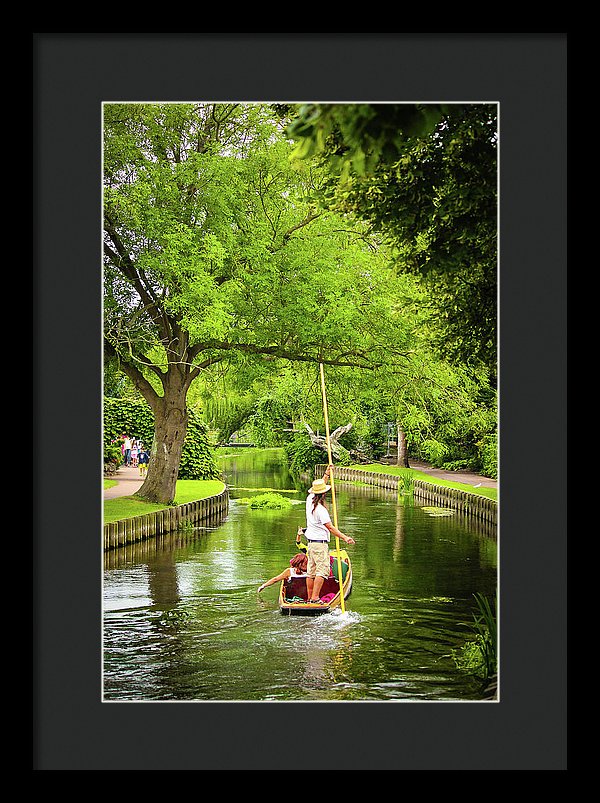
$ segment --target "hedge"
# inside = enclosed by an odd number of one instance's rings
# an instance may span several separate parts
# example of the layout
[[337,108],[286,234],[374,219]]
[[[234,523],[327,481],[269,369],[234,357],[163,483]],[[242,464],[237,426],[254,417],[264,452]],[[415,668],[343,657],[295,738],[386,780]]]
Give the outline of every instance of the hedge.
[[[150,448],[154,435],[154,418],[151,408],[144,400],[136,400],[105,397],[103,415],[103,434],[105,453],[112,444],[120,441],[121,435],[126,434],[141,440]],[[207,426],[195,411],[188,409],[189,421],[183,448],[179,471],[177,479],[219,479],[220,475],[213,449],[209,441]]]

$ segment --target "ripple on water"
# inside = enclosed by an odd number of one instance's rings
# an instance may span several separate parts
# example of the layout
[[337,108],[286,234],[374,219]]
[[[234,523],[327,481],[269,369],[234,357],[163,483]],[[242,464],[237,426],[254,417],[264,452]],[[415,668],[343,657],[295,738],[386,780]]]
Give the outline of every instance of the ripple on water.
[[[295,548],[295,535],[304,513],[299,505],[270,517],[232,500],[227,518],[217,527],[199,527],[197,538],[184,544],[166,543],[132,562],[106,570],[104,586],[105,639],[104,674],[109,699],[345,701],[474,699],[478,690],[454,666],[450,653],[470,636],[474,592],[492,593],[496,579],[496,550],[476,532],[471,532],[454,517],[433,518],[381,496],[375,488],[365,492],[341,487],[337,496],[340,522],[358,540],[353,552],[355,587],[345,613],[339,609],[314,617],[280,615],[275,587],[258,596],[257,586],[286,567]],[[273,451],[268,458],[254,454],[235,457],[236,469],[227,471],[230,482],[244,488],[292,488],[284,463]]]

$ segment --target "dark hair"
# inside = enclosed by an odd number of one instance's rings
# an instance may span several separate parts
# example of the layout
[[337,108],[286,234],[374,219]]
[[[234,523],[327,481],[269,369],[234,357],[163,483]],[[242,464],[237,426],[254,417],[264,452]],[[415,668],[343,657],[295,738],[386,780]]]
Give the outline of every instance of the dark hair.
[[325,499],[326,492],[324,492],[320,494],[314,494],[314,498],[312,504],[313,513],[319,503],[323,504],[323,506],[325,506],[324,501],[324,497]]
[[293,569],[298,569],[302,572],[306,571],[308,559],[305,553],[299,553],[290,560],[290,564]]

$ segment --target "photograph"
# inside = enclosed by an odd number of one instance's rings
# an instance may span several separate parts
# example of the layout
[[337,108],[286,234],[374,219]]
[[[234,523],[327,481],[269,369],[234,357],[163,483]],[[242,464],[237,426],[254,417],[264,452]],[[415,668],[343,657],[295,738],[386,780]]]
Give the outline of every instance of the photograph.
[[103,433],[104,455],[103,698],[104,702],[221,701],[402,701],[497,702],[499,698],[498,575],[498,103],[196,103],[105,103],[103,107]]
[[[301,751],[305,767],[329,771],[567,770],[566,259],[567,33],[33,33],[34,143],[34,436],[36,440],[33,559],[33,770],[278,771],[295,769],[298,757],[283,719],[326,722],[327,748]],[[91,448],[74,457],[74,438]]]

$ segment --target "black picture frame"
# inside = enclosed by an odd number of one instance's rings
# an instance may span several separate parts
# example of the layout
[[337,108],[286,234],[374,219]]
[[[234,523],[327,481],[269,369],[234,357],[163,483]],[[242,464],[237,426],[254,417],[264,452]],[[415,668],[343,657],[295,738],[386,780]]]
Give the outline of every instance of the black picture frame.
[[[33,554],[34,594],[34,770],[292,770],[296,768],[366,770],[566,770],[566,696],[566,159],[567,33],[296,33],[33,33],[32,37],[34,100],[34,441],[36,445]],[[101,422],[101,104],[106,101],[193,100],[267,101],[498,102],[500,113],[500,475],[501,701],[497,704],[353,703],[335,706],[335,739],[327,746],[288,745],[281,738],[281,726],[287,716],[305,716],[307,723],[324,715],[321,704],[300,705],[245,703],[106,704],[101,702],[101,498],[98,472]]]

